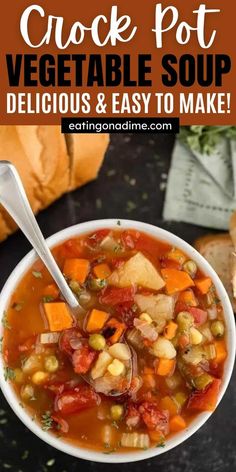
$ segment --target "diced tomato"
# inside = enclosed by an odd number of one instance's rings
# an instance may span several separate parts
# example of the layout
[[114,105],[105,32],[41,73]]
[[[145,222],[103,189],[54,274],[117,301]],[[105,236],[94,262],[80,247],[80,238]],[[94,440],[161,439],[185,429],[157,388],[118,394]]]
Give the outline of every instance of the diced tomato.
[[139,411],[138,405],[133,404],[135,403],[129,403],[127,407],[125,420],[126,424],[129,428],[135,428],[138,426],[139,426],[141,419],[141,414]]
[[141,414],[142,419],[146,425],[149,430],[157,430],[161,431],[165,434],[167,434],[169,429],[169,415],[167,410],[160,410],[157,406],[157,404],[148,402],[143,402],[139,407],[139,411]]
[[94,407],[100,404],[101,400],[100,396],[88,385],[80,385],[69,391],[64,392],[56,397],[54,406],[56,411],[60,412],[63,415],[69,415],[90,408]]
[[110,230],[108,229],[101,229],[92,234],[88,236],[88,242],[90,246],[95,246],[101,243],[104,238],[110,233]]
[[113,269],[117,269],[123,265],[125,261],[123,258],[116,257],[118,258],[112,258],[110,262]]
[[32,350],[35,346],[37,336],[35,335],[36,336],[32,336],[26,339],[22,345],[21,343],[18,347],[18,350],[21,352],[26,352]]
[[181,301],[177,301],[175,305],[175,309],[174,309],[176,316],[179,312],[184,311],[188,311],[188,307],[189,308],[187,304]]
[[140,236],[140,233],[136,231],[130,230],[126,230],[121,233],[121,239],[122,243],[126,249],[134,249]]
[[135,249],[139,251],[145,252],[150,255],[150,253],[155,261],[156,258],[159,259],[164,256],[167,252],[169,252],[170,248],[169,244],[163,243],[165,242],[158,241],[158,245],[156,239],[150,238],[150,236],[145,235],[147,234],[142,233],[139,238],[136,244],[136,248]]
[[136,315],[135,310],[133,310],[133,301],[129,301],[129,302],[122,303],[118,305],[116,305],[116,312],[122,319],[128,328],[129,327],[133,327],[133,320]]
[[164,257],[160,258],[160,264],[162,268],[167,268],[181,270],[182,266],[178,261],[169,259],[167,257]]
[[188,311],[191,313],[194,318],[194,322],[199,325],[200,325],[204,324],[207,320],[207,311],[203,310],[199,308],[192,307],[188,307]]
[[70,239],[64,243],[61,247],[60,249],[60,253],[61,257],[65,258],[72,257],[77,257],[81,256],[82,252],[81,242],[76,239]]
[[97,355],[96,352],[91,350],[88,345],[81,345],[80,349],[75,350],[72,356],[72,362],[74,369],[74,371],[78,374],[83,374],[87,373],[91,366]]
[[205,390],[201,391],[194,391],[190,396],[187,406],[188,409],[202,411],[212,411],[215,409],[219,392],[219,389],[221,384],[221,380],[219,379],[214,379],[212,383]]
[[121,288],[113,287],[107,287],[102,293],[99,300],[101,304],[109,305],[113,306],[127,302],[133,301],[136,290],[134,286],[130,286],[132,287]]
[[60,350],[70,356],[72,355],[75,349],[73,349],[70,343],[72,340],[73,339],[79,338],[81,337],[81,333],[76,328],[72,328],[62,332],[59,339],[59,346]]
[[53,420],[56,424],[56,427],[60,432],[65,434],[68,433],[69,429],[69,425],[68,425],[67,421],[66,421],[62,418],[58,416],[53,414],[52,416],[51,416]]
[[178,344],[182,350],[183,349],[184,349],[189,345],[190,341],[188,334],[183,334],[179,336],[178,340]]

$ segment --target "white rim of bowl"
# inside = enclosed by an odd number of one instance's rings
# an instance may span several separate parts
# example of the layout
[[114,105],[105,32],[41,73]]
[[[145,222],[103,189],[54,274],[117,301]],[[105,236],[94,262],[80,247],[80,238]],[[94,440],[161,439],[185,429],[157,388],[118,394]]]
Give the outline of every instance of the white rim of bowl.
[[[77,224],[64,229],[47,238],[47,242],[50,248],[62,243],[68,239],[74,237],[104,228],[117,229],[134,229],[138,231],[145,232],[155,238],[176,246],[183,250],[190,258],[195,260],[204,273],[211,277],[223,306],[225,317],[227,336],[227,341],[228,355],[225,363],[223,376],[217,404],[219,404],[228,386],[232,373],[234,364],[236,340],[235,331],[235,322],[232,307],[225,289],[219,278],[208,262],[192,247],[182,239],[175,235],[163,229],[150,224],[139,221],[115,218],[116,219],[109,219],[95,220]],[[0,387],[7,401],[15,413],[25,426],[46,443],[61,451],[77,458],[104,463],[125,463],[138,461],[155,457],[168,451],[181,444],[195,433],[209,418],[215,412],[205,412],[198,415],[185,430],[178,433],[166,441],[165,447],[155,447],[144,451],[140,451],[106,454],[101,452],[83,448],[76,446],[64,440],[56,438],[52,433],[43,431],[38,423],[33,421],[27,411],[19,405],[19,400],[9,382],[5,381],[4,376],[4,364],[3,357],[0,355]],[[0,294],[0,313],[3,313],[7,309],[10,298],[16,286],[37,258],[35,251],[31,250],[17,265],[7,280]],[[3,333],[3,327],[0,325],[0,338]]]

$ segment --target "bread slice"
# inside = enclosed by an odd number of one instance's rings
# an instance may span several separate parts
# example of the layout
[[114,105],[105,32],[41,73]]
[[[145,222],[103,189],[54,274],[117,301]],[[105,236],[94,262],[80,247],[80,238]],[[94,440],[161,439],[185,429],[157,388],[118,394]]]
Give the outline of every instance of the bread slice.
[[70,181],[69,190],[73,190],[78,187],[96,178],[104,158],[104,155],[107,149],[109,142],[109,134],[101,134],[99,133],[91,134],[86,133],[86,134],[65,134],[68,153],[70,157]]
[[232,277],[232,271],[233,257],[234,247],[230,235],[226,233],[215,235],[209,235],[202,237],[195,241],[194,245],[197,250],[201,253],[210,264],[216,272],[220,278],[228,294],[233,307],[235,314],[236,312],[236,301],[233,295],[233,290],[231,281]]

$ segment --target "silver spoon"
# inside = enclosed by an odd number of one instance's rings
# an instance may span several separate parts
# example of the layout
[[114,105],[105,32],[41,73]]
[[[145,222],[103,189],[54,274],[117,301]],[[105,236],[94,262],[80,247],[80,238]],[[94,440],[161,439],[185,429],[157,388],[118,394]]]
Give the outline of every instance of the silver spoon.
[[19,175],[14,165],[7,161],[2,160],[0,163],[0,202],[5,208],[25,235],[35,250],[38,255],[45,265],[53,278],[69,306],[75,311],[83,310],[75,296],[67,284],[64,277],[47,245],[30,206],[29,202]]
[[[36,252],[47,268],[56,283],[69,306],[70,306],[75,314],[84,313],[84,310],[79,303],[77,299],[67,284],[51,252],[48,247],[36,220],[31,208],[19,175],[13,164],[7,161],[0,161],[0,202],[5,208],[14,220],[30,242]],[[112,396],[123,395],[127,391],[127,387],[126,390],[121,392],[117,391],[111,391],[107,392],[107,395]],[[132,362],[130,362],[128,376],[128,389],[132,379]],[[92,379],[87,376],[83,376],[84,380],[93,386],[96,391],[96,386]]]

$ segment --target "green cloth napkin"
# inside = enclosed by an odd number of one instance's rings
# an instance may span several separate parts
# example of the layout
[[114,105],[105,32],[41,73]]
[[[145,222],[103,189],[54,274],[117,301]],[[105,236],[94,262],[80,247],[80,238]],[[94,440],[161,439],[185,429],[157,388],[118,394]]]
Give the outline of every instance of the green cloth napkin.
[[214,153],[209,156],[193,152],[177,140],[173,152],[172,160],[168,178],[167,189],[165,199],[163,216],[165,220],[173,220],[196,224],[201,226],[223,230],[228,229],[229,219],[231,214],[236,208],[236,142],[226,139],[222,139],[215,149]]

